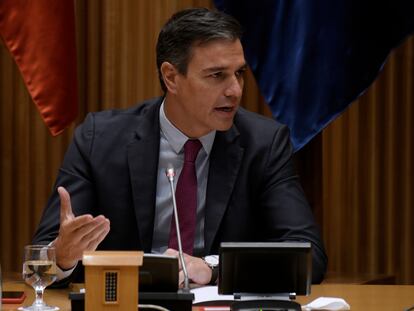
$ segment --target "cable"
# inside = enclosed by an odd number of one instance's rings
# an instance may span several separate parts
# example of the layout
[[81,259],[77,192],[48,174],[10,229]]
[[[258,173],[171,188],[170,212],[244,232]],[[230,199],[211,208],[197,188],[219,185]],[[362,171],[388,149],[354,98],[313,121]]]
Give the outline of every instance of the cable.
[[140,308],[146,309],[150,309],[164,311],[171,311],[161,306],[149,304],[138,304],[138,309],[142,309]]

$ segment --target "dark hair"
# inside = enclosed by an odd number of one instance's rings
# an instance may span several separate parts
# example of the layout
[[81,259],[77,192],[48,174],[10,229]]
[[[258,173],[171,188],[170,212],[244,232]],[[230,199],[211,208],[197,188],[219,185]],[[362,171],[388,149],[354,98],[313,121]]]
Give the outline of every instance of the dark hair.
[[161,30],[158,38],[156,50],[157,56],[157,65],[158,73],[162,89],[166,93],[166,87],[163,80],[160,68],[162,63],[166,61],[174,65],[181,74],[186,74],[189,61],[191,57],[191,50],[194,45],[200,45],[209,41],[222,39],[233,41],[241,38],[241,27],[237,20],[227,14],[217,11],[204,8],[193,8],[180,11],[174,14],[166,23]]

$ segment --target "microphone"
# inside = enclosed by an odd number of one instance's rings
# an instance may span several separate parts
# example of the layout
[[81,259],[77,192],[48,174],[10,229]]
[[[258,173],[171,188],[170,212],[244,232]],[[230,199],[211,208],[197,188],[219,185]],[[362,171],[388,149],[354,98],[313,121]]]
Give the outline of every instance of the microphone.
[[174,167],[170,166],[166,169],[165,173],[170,185],[171,195],[172,193],[173,211],[173,216],[175,217],[175,221],[177,237],[179,257],[181,264],[184,276],[184,285],[183,290],[187,292],[191,291],[190,290],[189,285],[189,279],[187,270],[182,249],[182,245],[181,238],[179,223],[178,214],[175,195],[174,186],[174,182],[175,172]]

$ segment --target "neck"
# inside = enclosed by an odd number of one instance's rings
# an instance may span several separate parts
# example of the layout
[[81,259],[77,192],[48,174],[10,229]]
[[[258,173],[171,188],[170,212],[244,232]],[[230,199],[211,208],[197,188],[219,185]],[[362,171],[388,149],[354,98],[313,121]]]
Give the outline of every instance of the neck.
[[182,107],[181,106],[177,99],[167,92],[165,98],[164,107],[164,111],[167,118],[173,125],[190,139],[197,139],[209,133],[211,131],[201,130],[198,128],[197,124],[192,124],[191,126],[185,125],[188,123],[188,119],[185,114],[185,112],[178,108]]

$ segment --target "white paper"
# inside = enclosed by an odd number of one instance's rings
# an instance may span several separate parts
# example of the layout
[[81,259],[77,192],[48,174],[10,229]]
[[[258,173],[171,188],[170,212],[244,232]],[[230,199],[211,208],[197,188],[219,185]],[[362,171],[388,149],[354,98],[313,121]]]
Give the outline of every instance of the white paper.
[[220,301],[233,301],[235,296],[231,295],[219,295],[218,292],[218,287],[216,286],[204,286],[202,287],[196,288],[191,290],[195,297],[193,304],[202,303],[200,302]]
[[308,304],[302,307],[303,310],[335,310],[333,311],[342,310],[350,310],[350,306],[349,305],[345,300],[341,298],[329,297],[319,297]]

